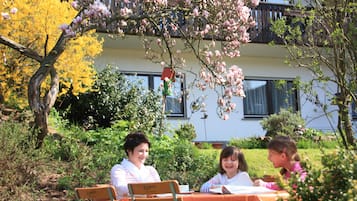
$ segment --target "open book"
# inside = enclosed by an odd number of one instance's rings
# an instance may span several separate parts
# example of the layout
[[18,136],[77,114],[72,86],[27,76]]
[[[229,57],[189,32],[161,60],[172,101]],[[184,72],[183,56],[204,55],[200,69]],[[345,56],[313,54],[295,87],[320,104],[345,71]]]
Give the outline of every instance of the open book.
[[255,194],[262,193],[273,192],[275,191],[264,187],[254,186],[243,186],[227,185],[223,185],[216,188],[210,189],[211,194],[212,193],[225,194]]

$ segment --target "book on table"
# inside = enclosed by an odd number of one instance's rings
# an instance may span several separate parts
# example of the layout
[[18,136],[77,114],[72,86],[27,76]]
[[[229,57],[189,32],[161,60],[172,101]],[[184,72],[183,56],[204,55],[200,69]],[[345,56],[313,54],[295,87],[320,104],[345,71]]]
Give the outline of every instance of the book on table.
[[253,186],[245,186],[227,185],[221,185],[217,187],[209,190],[211,193],[224,194],[256,194],[263,193],[276,192],[273,190],[269,189],[265,187]]

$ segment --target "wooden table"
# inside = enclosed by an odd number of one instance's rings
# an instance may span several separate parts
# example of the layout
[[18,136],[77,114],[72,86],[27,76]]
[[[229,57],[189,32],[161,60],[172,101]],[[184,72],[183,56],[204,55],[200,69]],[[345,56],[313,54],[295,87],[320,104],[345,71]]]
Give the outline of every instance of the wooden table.
[[[284,199],[288,198],[289,194],[287,192],[283,191],[275,191],[277,192],[270,193],[248,194],[219,194],[203,193],[181,194],[177,196],[184,198],[181,200],[186,201],[275,201],[279,198],[284,198]],[[130,199],[128,198],[124,198],[119,201],[130,201]],[[158,196],[158,201],[160,200]]]

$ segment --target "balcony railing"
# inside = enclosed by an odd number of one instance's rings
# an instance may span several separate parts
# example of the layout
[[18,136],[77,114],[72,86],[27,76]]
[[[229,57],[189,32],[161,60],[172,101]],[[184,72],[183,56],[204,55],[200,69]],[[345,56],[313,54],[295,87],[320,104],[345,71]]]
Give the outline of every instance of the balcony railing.
[[288,5],[270,4],[262,2],[257,6],[258,7],[252,9],[251,14],[253,18],[254,18],[256,22],[256,26],[252,28],[249,30],[250,34],[251,41],[254,43],[268,43],[272,41],[276,43],[282,43],[282,40],[275,34],[270,30],[272,20],[273,21],[281,18],[286,15],[284,14],[286,10],[287,9],[292,7]]
[[[276,4],[272,4],[261,2],[259,5],[251,10],[251,14],[253,18],[254,18],[256,22],[256,26],[250,29],[249,28],[251,42],[256,43],[268,43],[272,41],[276,43],[282,43],[282,40],[278,37],[270,30],[271,22],[284,16],[284,12],[287,8],[291,8],[291,6],[287,5]],[[113,12],[118,6],[122,6],[124,5],[119,5],[116,1],[112,0],[102,0],[105,4],[109,5],[109,7]],[[109,27],[109,32],[111,29],[115,30],[115,27]],[[177,34],[173,33],[171,34],[178,36]],[[104,31],[102,30],[98,30],[99,32]]]

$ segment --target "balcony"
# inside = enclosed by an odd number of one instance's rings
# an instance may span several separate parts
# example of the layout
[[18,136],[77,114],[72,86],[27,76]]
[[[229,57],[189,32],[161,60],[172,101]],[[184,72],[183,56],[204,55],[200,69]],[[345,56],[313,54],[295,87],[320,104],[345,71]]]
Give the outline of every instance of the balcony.
[[285,13],[286,9],[293,7],[289,5],[272,4],[261,2],[257,7],[252,9],[251,14],[253,18],[254,18],[256,22],[256,26],[252,28],[249,30],[250,34],[251,42],[256,43],[268,43],[272,41],[273,41],[278,44],[282,44],[282,40],[278,37],[270,30],[271,22],[284,16],[288,16],[286,12]]
[[[268,43],[272,41],[278,44],[282,44],[282,40],[278,37],[270,30],[271,22],[284,16],[287,16],[286,9],[291,8],[291,5],[276,4],[261,2],[257,7],[252,9],[251,12],[252,17],[256,20],[256,26],[250,29],[249,28],[251,43]],[[120,6],[122,7],[124,5],[118,5],[115,1],[111,0],[103,0],[109,7],[113,11],[118,10],[117,7]],[[115,26],[107,27],[110,33],[110,30],[115,30]],[[130,28],[126,29],[128,30],[123,30],[128,34],[130,34]],[[172,33],[173,37],[174,36],[180,37],[177,33]],[[185,26],[184,18],[182,21],[182,26]],[[107,32],[104,30],[97,30],[100,32]]]

